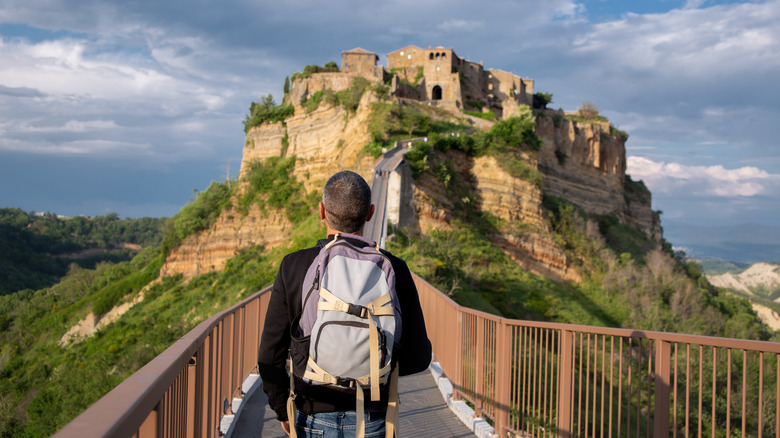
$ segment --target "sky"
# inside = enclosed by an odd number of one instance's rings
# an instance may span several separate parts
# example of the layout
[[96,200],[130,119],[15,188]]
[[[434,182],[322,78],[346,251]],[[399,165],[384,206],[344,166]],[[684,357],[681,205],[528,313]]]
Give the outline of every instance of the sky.
[[270,93],[280,100],[284,78],[310,64],[341,63],[341,52],[358,47],[378,53],[386,66],[386,54],[409,45],[451,47],[460,57],[535,80],[535,90],[554,94],[551,107],[574,111],[583,102],[592,102],[617,127],[628,132],[628,172],[634,180],[643,180],[653,194],[653,209],[662,211],[663,222],[721,226],[749,223],[778,225],[780,190],[780,1],[679,1],[465,0],[398,1],[332,0],[328,2],[222,0],[134,0],[3,0],[0,4],[0,206],[72,216],[118,213],[120,217],[171,216],[209,183],[238,175],[244,139],[242,122],[252,101]]

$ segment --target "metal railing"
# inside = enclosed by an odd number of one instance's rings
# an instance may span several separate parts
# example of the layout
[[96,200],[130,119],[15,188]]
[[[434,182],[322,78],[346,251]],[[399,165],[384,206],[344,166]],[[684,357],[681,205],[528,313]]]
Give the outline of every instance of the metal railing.
[[245,378],[257,369],[257,354],[265,316],[271,294],[269,287],[203,322],[106,395],[58,432],[55,436],[61,438],[80,437],[211,437],[220,435],[220,420],[230,411],[233,398],[241,396],[241,385]]
[[474,407],[475,415],[482,415],[492,423],[499,437],[515,436],[608,437],[780,436],[780,344],[776,343],[667,333],[514,320],[506,319],[460,306],[419,277],[415,277],[435,355],[454,388],[453,397],[464,399]]
[[[498,436],[624,437],[780,436],[780,344],[766,342],[506,319],[460,306],[419,277],[415,277],[434,354],[454,388],[453,396],[467,401],[496,428]],[[202,323],[63,428],[56,437],[112,436],[163,437],[189,436],[202,437],[220,436],[220,418],[230,414],[230,400],[241,395],[241,381],[255,370],[260,337],[270,295],[266,289]]]

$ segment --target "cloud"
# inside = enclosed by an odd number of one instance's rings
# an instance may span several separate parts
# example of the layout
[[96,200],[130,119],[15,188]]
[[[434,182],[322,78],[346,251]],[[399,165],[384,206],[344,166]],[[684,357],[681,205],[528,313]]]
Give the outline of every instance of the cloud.
[[15,97],[40,97],[44,95],[39,91],[31,88],[25,87],[8,87],[0,84],[0,95]]
[[682,196],[709,196],[729,198],[737,197],[776,196],[780,191],[780,174],[773,174],[753,166],[749,166],[732,169],[727,169],[720,165],[710,166],[689,166],[674,162],[658,162],[642,157],[628,157],[627,173],[631,175],[634,180],[643,180],[652,192],[664,194],[678,194]]

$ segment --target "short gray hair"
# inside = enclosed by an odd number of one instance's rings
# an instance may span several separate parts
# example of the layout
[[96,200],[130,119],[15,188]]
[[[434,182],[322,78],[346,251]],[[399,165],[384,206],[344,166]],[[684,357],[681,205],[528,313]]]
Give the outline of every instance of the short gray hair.
[[359,231],[365,224],[371,204],[371,190],[366,181],[357,173],[350,171],[342,171],[331,176],[324,187],[322,200],[326,213],[326,219],[331,228],[347,233],[354,233]]

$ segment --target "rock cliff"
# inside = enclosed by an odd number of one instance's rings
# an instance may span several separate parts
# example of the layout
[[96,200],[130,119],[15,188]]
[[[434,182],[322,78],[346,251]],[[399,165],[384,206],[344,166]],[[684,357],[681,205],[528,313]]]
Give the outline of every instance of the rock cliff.
[[[351,114],[339,106],[334,107],[323,104],[316,110],[307,114],[302,107],[296,107],[295,115],[285,121],[251,128],[247,133],[238,183],[238,197],[245,192],[246,172],[250,163],[274,156],[297,156],[293,173],[307,190],[319,190],[330,175],[341,169],[353,169],[371,182],[373,158],[362,153],[362,148],[371,141],[366,119],[370,113],[371,103],[377,99],[372,93],[365,93],[356,112]],[[172,251],[161,270],[163,276],[182,274],[186,279],[214,270],[221,270],[227,261],[240,249],[256,245],[276,246],[284,242],[292,225],[281,211],[269,210],[264,214],[257,205],[252,205],[245,215],[233,209],[226,209],[209,229],[186,238],[179,247]],[[231,204],[238,205],[237,196]]]
[[662,235],[659,218],[651,210],[651,197],[649,191],[642,197],[633,196],[626,188],[626,163],[625,140],[619,136],[610,134],[609,122],[599,123],[580,122],[564,118],[560,113],[548,112],[537,116],[536,134],[544,141],[539,154],[539,170],[543,176],[542,190],[546,195],[561,197],[578,206],[588,213],[598,215],[614,215],[620,221],[644,232],[651,240],[660,242]]
[[[614,215],[621,221],[645,232],[651,239],[660,240],[660,225],[650,206],[650,199],[634,199],[626,194],[624,139],[609,134],[609,126],[574,121],[552,114],[539,114],[535,131],[544,143],[537,156],[526,154],[525,161],[539,170],[543,178],[542,186],[510,176],[493,157],[471,158],[459,152],[450,152],[447,157],[459,174],[473,186],[478,206],[511,226],[493,236],[493,241],[517,262],[532,272],[559,280],[579,282],[581,276],[555,241],[542,207],[542,194],[564,198],[589,213]],[[319,191],[327,178],[340,169],[353,169],[371,182],[375,160],[361,151],[371,140],[369,125],[372,103],[379,99],[372,91],[366,91],[355,113],[323,103],[309,114],[298,105],[293,116],[285,121],[252,128],[247,132],[237,197],[243,192],[249,163],[275,156],[296,157],[293,175],[310,191]],[[168,256],[161,275],[181,274],[190,277],[221,268],[239,249],[261,243],[271,247],[282,243],[291,225],[281,212],[269,211],[265,215],[254,205],[245,216],[227,208],[211,228],[188,238]],[[413,181],[411,205],[415,215],[413,229],[423,233],[433,228],[450,227],[456,202],[437,179],[425,173]],[[336,86],[336,75],[326,81],[297,83],[296,88],[309,90],[325,85]],[[345,81],[339,87],[346,88],[349,84]]]

